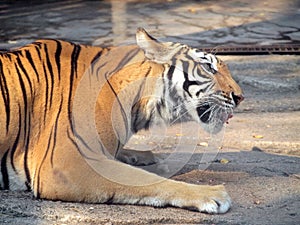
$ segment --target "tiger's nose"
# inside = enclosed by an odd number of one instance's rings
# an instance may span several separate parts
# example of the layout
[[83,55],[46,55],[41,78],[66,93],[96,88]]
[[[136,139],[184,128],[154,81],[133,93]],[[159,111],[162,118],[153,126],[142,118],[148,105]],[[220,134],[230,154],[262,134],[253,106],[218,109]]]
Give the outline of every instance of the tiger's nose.
[[232,92],[232,97],[235,104],[237,106],[244,100],[244,96],[242,95],[236,95],[233,93]]

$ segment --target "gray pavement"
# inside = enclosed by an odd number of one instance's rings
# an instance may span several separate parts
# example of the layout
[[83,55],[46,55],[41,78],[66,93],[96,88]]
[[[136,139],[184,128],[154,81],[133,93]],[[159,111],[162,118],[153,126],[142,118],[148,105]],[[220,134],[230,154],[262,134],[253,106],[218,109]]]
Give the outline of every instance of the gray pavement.
[[[225,129],[222,148],[210,162],[206,171],[197,170],[203,154],[201,147],[203,140],[198,140],[198,147],[190,160],[174,178],[193,183],[225,183],[234,203],[232,210],[228,214],[212,216],[173,208],[159,209],[148,207],[80,204],[31,200],[31,194],[0,192],[0,224],[156,224],[160,223],[179,224],[299,224],[300,220],[300,87],[300,57],[293,55],[266,55],[264,56],[221,56],[229,65],[233,75],[245,92],[245,99]],[[69,1],[44,3],[15,1],[1,1],[0,6],[0,50],[19,46],[41,38],[58,38],[87,44],[107,46],[134,43],[134,34],[137,27],[144,27],[159,39],[180,42],[197,47],[215,47],[214,53],[218,53],[218,47],[230,45],[238,46],[246,44],[257,44],[300,43],[300,1],[269,0],[187,1]],[[175,127],[168,130],[170,138],[164,139],[162,145],[166,147],[166,152],[176,145],[178,138],[188,135]],[[129,144],[133,147],[153,148],[153,139],[143,143],[146,133],[141,133],[134,137]]]
[[229,44],[262,44],[300,42],[300,15],[299,11],[300,3],[296,0],[281,0],[273,1],[269,0],[263,1],[259,0],[245,1],[232,0],[222,1],[177,1],[173,0],[161,1],[89,1],[68,1],[52,1],[48,3],[41,3],[26,1],[2,1],[1,5],[0,48],[4,48],[12,46],[18,46],[40,38],[58,38],[96,45],[119,45],[133,42],[136,28],[143,27],[162,40],[179,41],[194,46],[209,46],[216,47]]

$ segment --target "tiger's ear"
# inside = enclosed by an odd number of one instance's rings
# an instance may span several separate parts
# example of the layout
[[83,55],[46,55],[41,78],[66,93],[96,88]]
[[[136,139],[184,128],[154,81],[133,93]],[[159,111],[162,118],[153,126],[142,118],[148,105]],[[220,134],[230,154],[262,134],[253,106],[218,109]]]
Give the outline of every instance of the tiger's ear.
[[136,34],[136,38],[137,44],[145,53],[146,58],[152,61],[162,64],[167,63],[171,63],[173,57],[176,53],[177,52],[177,48],[173,46],[168,46],[171,44],[169,43],[162,43],[157,40],[151,36],[142,28],[138,28]]

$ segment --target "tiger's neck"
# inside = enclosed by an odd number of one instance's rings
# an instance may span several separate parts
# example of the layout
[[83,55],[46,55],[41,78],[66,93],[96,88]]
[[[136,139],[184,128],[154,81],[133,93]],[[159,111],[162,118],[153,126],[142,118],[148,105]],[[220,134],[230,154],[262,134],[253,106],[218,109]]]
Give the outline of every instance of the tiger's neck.
[[[182,98],[178,96],[175,88],[170,86],[170,82],[168,76],[170,66],[164,64],[164,69],[162,77],[155,77],[155,84],[150,80],[153,92],[140,97],[138,101],[133,105],[131,115],[131,126],[133,131],[136,132],[143,129],[149,129],[153,125],[158,125],[163,123],[169,125],[185,121],[190,120],[186,114],[186,110],[184,108],[182,104]],[[148,80],[148,84],[145,81],[145,86],[150,84]]]

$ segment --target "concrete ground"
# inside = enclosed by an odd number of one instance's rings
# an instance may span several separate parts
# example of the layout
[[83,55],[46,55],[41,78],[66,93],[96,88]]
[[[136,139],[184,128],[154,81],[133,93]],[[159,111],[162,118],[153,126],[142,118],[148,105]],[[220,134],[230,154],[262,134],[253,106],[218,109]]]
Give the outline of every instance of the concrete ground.
[[[198,139],[187,161],[180,170],[174,172],[173,179],[199,184],[217,184],[224,183],[233,201],[233,208],[225,215],[210,215],[173,208],[159,208],[123,205],[102,205],[34,200],[31,193],[0,192],[0,224],[279,224],[300,224],[300,92],[300,57],[295,55],[266,55],[264,56],[223,56],[230,68],[234,77],[244,90],[245,100],[238,109],[224,130],[211,143],[202,136]],[[70,1],[43,3],[34,2],[28,3],[4,1],[0,4],[0,48],[5,49],[22,45],[40,38],[57,38],[95,45],[117,45],[133,42],[136,27],[141,26],[153,32],[156,37],[163,40],[179,41],[197,47],[215,46],[216,54],[218,46],[227,45],[258,44],[300,43],[300,2],[295,0],[287,1],[248,1],[240,0],[218,1],[108,1],[79,1]],[[174,154],[173,149],[179,144],[178,140],[186,140],[186,147],[190,145],[192,126],[188,123],[182,127],[173,127],[167,130],[160,139],[148,138],[149,133],[142,132],[133,138],[129,144],[132,148],[153,149],[163,155]],[[206,144],[211,148],[212,152],[205,151]]]

